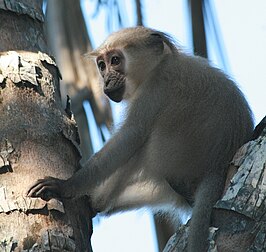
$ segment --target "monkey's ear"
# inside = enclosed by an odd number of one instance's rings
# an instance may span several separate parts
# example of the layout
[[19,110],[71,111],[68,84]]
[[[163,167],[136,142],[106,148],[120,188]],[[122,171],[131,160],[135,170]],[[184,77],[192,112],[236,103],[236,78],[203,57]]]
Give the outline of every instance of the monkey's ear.
[[84,56],[85,58],[94,59],[99,56],[99,52],[96,50],[92,50],[94,51],[91,51],[87,53],[84,54]]
[[161,32],[153,32],[155,33],[151,33],[151,35],[153,38],[153,45],[157,47],[157,51],[160,53],[172,53],[176,48],[173,42],[171,37]]
[[160,54],[163,53],[164,49],[164,45],[163,40],[160,34],[161,33],[153,32],[155,33],[151,33],[149,38],[148,45],[149,47],[154,49],[156,52]]
[[153,42],[160,44],[161,50],[161,52],[166,53],[172,53],[178,50],[177,49],[176,43],[173,38],[169,35],[165,33],[161,32],[153,32],[155,33],[151,33],[151,36],[157,40]]

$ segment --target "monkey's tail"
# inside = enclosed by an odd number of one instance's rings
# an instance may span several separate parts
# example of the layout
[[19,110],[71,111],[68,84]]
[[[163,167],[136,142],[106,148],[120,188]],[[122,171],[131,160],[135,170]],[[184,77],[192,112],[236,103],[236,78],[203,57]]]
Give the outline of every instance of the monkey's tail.
[[189,235],[188,242],[188,252],[203,252],[207,251],[208,246],[208,242],[209,228],[212,210],[213,206],[222,194],[225,182],[225,176],[224,172],[226,168],[225,166],[224,169],[217,169],[206,176],[200,184],[196,193],[195,202],[193,209],[192,217],[190,223]]

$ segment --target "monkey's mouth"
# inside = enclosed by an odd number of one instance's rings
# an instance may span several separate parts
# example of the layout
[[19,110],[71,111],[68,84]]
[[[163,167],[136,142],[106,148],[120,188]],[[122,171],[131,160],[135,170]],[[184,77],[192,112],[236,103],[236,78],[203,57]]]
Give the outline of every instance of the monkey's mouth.
[[123,95],[125,90],[125,85],[118,85],[120,86],[116,86],[112,88],[106,88],[104,89],[104,93],[112,100],[115,102],[119,102],[123,99]]
[[121,74],[116,72],[112,72],[112,73],[106,76],[104,88],[104,93],[112,100],[116,102],[120,102],[123,98],[123,96],[125,89],[125,76]]

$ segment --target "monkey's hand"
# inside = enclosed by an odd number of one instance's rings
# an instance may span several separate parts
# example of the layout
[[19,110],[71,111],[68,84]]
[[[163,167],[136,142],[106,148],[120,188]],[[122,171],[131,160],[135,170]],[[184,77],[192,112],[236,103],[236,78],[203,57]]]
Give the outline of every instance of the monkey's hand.
[[71,198],[71,195],[68,195],[67,190],[65,190],[65,184],[66,180],[62,180],[57,178],[51,177],[45,177],[44,179],[40,179],[35,182],[29,189],[27,192],[27,196],[30,197],[40,197],[44,200],[48,200],[52,198]]

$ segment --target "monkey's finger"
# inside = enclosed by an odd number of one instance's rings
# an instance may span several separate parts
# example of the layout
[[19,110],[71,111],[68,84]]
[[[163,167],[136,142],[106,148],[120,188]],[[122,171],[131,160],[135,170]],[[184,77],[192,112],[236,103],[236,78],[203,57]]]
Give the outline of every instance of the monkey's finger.
[[28,194],[28,197],[41,197],[43,199],[47,200],[54,197],[55,198],[56,198],[60,197],[58,193],[56,192],[58,191],[56,187],[47,185],[48,186],[46,186],[35,188]]
[[47,190],[55,190],[57,187],[53,180],[39,179],[41,180],[36,181],[29,189],[27,193],[27,196],[32,197],[40,195],[40,191]]
[[[37,197],[44,195],[54,195],[53,191],[54,192],[55,192],[57,188],[55,186],[51,185],[46,185],[41,187],[36,191],[35,191],[34,195]],[[45,198],[47,198],[46,196]]]
[[40,185],[46,185],[47,183],[51,183],[49,182],[54,180],[54,178],[52,177],[44,177],[43,179],[39,179],[32,184],[29,188],[27,192],[27,194],[28,196],[30,192],[35,190],[33,189],[37,187]]
[[40,188],[42,187],[42,180],[38,180],[33,184],[31,185],[26,194],[26,195],[30,197],[34,196],[36,191]]
[[31,188],[27,193],[27,196],[30,197],[37,197],[39,192],[43,187],[43,185],[41,184],[40,184],[36,185],[37,186]]

